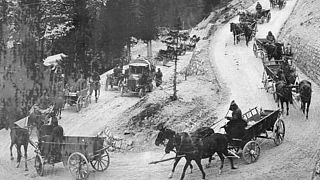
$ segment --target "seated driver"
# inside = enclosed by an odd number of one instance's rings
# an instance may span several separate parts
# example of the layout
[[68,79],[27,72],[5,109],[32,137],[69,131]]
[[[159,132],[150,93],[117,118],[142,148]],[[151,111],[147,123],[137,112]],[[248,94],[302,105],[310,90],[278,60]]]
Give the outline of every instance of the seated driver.
[[232,112],[232,117],[226,117],[229,121],[227,124],[226,128],[226,132],[228,135],[230,139],[235,138],[240,139],[243,137],[245,128],[247,126],[247,122],[242,119],[242,113],[240,109],[233,99],[230,105],[229,111],[230,109]]
[[272,43],[276,43],[274,42],[276,41],[274,36],[271,31],[269,31],[267,36],[266,37],[267,40]]

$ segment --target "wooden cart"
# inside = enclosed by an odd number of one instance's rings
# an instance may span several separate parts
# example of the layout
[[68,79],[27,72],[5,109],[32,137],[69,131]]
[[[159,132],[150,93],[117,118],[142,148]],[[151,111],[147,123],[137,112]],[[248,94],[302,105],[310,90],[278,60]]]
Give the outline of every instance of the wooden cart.
[[93,169],[99,172],[105,171],[109,167],[110,161],[109,155],[107,151],[107,147],[104,147],[104,138],[100,137],[87,137],[65,136],[63,141],[60,143],[50,141],[50,137],[52,129],[49,124],[42,127],[46,129],[46,133],[41,135],[38,143],[36,147],[35,167],[37,172],[40,176],[44,176],[44,171],[45,165],[49,164],[52,165],[56,163],[63,162],[64,166],[68,168],[70,172],[75,179],[84,179],[88,178],[90,172],[89,169],[89,165],[91,165]]

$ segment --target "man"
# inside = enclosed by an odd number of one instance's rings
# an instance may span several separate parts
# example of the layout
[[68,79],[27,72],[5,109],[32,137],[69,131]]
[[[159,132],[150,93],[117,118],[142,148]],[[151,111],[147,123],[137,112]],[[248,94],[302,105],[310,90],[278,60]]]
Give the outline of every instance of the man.
[[225,117],[230,121],[227,123],[226,130],[227,135],[228,133],[229,139],[235,138],[240,139],[244,136],[244,129],[247,125],[247,121],[246,123],[242,118],[242,113],[240,109],[233,99],[230,105],[229,111],[230,109],[232,112],[232,117]]
[[158,70],[155,75],[156,87],[159,87],[162,83],[162,77],[163,75],[159,67]]
[[274,42],[275,44],[275,40],[276,41],[274,36],[271,31],[269,31],[267,36],[266,37],[266,38],[269,42],[273,44]]
[[86,79],[85,81],[84,76],[85,75],[81,74],[79,79],[78,79],[76,84],[77,90],[78,91],[80,91],[86,88]]
[[98,95],[98,94],[100,83],[100,77],[99,75],[95,70],[92,75],[92,81],[94,81],[89,84],[93,83],[93,84],[95,88],[94,87],[95,93],[95,97],[97,101]]
[[142,74],[139,84],[143,86],[145,86],[148,82],[148,78],[147,73],[145,70]]
[[49,108],[50,104],[49,96],[48,95],[46,90],[44,90],[42,95],[39,100],[39,108],[41,109],[45,109]]
[[258,13],[259,15],[261,13],[262,9],[262,5],[258,2],[257,1],[256,10]]
[[51,147],[51,152],[54,158],[55,157],[57,161],[58,160],[61,159],[61,143],[63,142],[64,136],[64,131],[62,127],[58,124],[58,120],[55,114],[53,114],[51,118],[52,118],[51,121],[52,128],[53,126],[51,137],[52,135],[52,142],[54,143]]

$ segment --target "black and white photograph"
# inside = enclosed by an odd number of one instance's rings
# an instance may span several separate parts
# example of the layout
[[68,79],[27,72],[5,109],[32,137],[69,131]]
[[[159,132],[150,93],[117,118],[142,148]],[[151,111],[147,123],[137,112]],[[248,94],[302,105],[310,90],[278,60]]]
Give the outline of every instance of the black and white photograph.
[[9,180],[195,180],[201,179],[236,180],[320,180],[320,0],[0,0],[0,179]]

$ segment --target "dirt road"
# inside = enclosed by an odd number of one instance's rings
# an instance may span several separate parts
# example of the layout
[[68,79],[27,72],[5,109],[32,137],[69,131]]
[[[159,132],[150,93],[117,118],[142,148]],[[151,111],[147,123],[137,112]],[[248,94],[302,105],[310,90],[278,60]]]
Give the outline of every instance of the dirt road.
[[[262,148],[260,158],[256,163],[248,165],[244,164],[243,160],[236,160],[235,162],[239,169],[235,170],[231,170],[228,160],[225,163],[225,167],[221,176],[217,175],[220,161],[218,159],[211,168],[205,170],[208,179],[309,179],[311,175],[311,170],[314,162],[312,158],[317,149],[319,149],[319,132],[320,124],[317,120],[320,98],[317,94],[320,92],[320,88],[313,83],[313,97],[310,112],[309,120],[306,120],[298,108],[291,108],[289,116],[283,117],[287,129],[284,143],[276,147],[272,141],[268,140],[258,140]],[[233,38],[229,30],[229,24],[225,24],[220,27],[211,39],[210,57],[224,85],[229,91],[230,96],[228,101],[220,107],[218,113],[219,117],[223,118],[230,101],[234,99],[239,105],[244,113],[247,109],[257,106],[266,109],[275,109],[276,107],[271,94],[266,93],[262,88],[261,78],[262,80],[263,67],[260,59],[255,58],[252,51],[252,41],[247,48],[243,40],[237,45],[233,45]],[[102,92],[98,103],[93,103],[86,109],[77,114],[68,109],[63,114],[62,125],[67,129],[66,134],[71,135],[94,135],[105,125],[116,126],[116,114],[125,111],[125,109],[135,104],[138,100],[129,97],[119,98],[119,94],[115,92]],[[154,151],[137,153],[130,152],[126,153],[111,153],[111,166],[105,173],[92,173],[89,179],[122,179],[129,180],[133,179],[146,180],[153,179],[157,180],[166,179],[173,162],[169,162],[153,165],[148,165],[149,161],[159,159],[163,154],[163,148],[160,147]],[[0,179],[72,179],[67,170],[63,170],[62,164],[58,164],[53,168],[47,166],[47,172],[45,177],[40,177],[36,175],[33,168],[28,172],[24,172],[22,168],[18,169],[14,168],[14,162],[9,161],[9,136],[7,131],[1,130],[0,135],[2,142],[0,149],[3,153],[0,156]],[[294,7],[296,0],[289,0],[284,10],[271,10],[272,16],[270,23],[258,25],[258,30],[257,37],[264,38],[270,29],[276,35]],[[196,166],[193,174],[188,174],[185,179],[199,179],[201,176]],[[184,161],[181,161],[173,178],[178,179],[181,173],[182,167]],[[269,7],[268,0],[261,1],[263,7]],[[308,79],[302,74],[300,74],[300,79]],[[29,157],[33,156],[32,150],[29,150]],[[33,160],[29,163],[29,167],[33,166]],[[237,21],[237,18],[230,20]],[[219,130],[218,126],[215,130]]]

